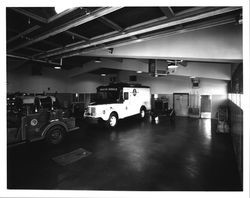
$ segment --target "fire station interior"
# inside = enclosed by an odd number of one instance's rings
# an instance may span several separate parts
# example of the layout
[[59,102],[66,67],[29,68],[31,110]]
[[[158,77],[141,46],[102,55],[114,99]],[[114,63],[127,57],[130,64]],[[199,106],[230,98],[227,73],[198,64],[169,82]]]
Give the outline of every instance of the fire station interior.
[[[76,7],[59,10],[55,7],[6,7],[7,112],[7,189],[89,190],[134,191],[243,191],[243,117],[242,100],[243,92],[243,58],[242,7],[166,7],[128,7]],[[117,116],[117,122],[115,127],[105,125],[108,121],[90,123],[85,118],[86,112],[98,97],[97,87],[124,86],[136,88],[143,86],[150,88],[150,107],[142,118],[138,109],[138,114],[121,119]],[[123,98],[120,104],[127,100]]]

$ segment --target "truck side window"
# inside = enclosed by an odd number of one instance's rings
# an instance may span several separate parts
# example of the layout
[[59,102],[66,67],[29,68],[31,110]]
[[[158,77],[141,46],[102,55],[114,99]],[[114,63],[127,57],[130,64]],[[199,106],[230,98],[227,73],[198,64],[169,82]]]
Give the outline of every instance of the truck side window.
[[129,98],[128,92],[124,92],[124,100],[128,100]]

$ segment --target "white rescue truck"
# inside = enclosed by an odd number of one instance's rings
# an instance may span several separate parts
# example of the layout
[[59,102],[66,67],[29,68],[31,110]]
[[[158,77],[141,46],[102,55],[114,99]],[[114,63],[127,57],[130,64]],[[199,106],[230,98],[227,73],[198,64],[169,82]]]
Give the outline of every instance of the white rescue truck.
[[118,83],[116,84],[111,84],[107,86],[101,86],[97,88],[97,99],[92,103],[88,106],[84,113],[84,117],[88,120],[93,123],[97,123],[100,121],[105,121],[109,127],[114,127],[117,125],[118,119],[121,119],[138,114],[141,119],[145,118],[147,111],[151,110],[151,98],[150,87],[144,86],[137,84]]

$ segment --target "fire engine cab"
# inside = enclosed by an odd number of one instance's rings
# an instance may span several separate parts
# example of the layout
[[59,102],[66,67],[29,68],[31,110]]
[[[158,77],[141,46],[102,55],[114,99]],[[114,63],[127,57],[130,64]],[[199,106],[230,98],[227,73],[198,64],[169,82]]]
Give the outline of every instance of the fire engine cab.
[[53,144],[59,144],[63,139],[66,133],[80,128],[75,126],[75,117],[70,117],[61,109],[57,107],[56,102],[56,98],[52,96],[12,96],[7,98],[7,140],[8,146],[17,145],[21,143],[30,142],[45,139],[48,143]]
[[97,96],[94,102],[90,103],[84,113],[84,117],[91,122],[96,123],[100,121],[105,121],[109,127],[115,127],[119,119],[121,119],[138,114],[141,119],[145,118],[146,112],[151,110],[151,97],[150,88],[146,86],[143,86],[139,84],[118,83],[114,84],[111,84],[107,86],[101,86],[97,88]]

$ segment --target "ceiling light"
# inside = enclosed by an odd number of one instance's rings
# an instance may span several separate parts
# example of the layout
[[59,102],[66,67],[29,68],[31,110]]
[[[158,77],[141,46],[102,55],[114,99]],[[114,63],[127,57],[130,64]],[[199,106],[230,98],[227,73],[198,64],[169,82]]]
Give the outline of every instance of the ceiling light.
[[137,39],[136,42],[141,42],[143,40],[141,39]]
[[138,72],[137,70],[137,73],[141,73],[143,72],[139,70]]
[[191,79],[195,78],[195,76],[190,76]]
[[104,73],[102,73],[101,76],[103,76],[103,77],[107,75]]
[[81,7],[79,8],[84,11],[85,15],[89,15],[91,13],[87,8]]
[[86,10],[85,11],[85,15],[89,15],[90,13],[90,11]]
[[102,62],[100,58],[97,58],[93,61],[96,63],[101,63]]
[[178,65],[169,65],[168,68],[170,69],[174,68],[178,68]]
[[54,69],[60,70],[61,68],[61,66],[55,66]]
[[63,2],[62,4],[58,4],[55,8],[55,12],[58,14],[68,9],[69,9],[69,7],[64,5]]

